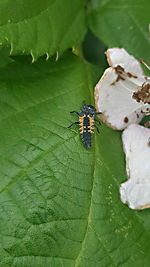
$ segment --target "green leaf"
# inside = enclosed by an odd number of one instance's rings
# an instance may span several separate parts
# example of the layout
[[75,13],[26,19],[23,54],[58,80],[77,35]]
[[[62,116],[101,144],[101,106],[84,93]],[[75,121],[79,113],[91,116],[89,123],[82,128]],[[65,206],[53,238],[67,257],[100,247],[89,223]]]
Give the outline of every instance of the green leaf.
[[31,1],[27,0],[17,1],[15,4],[12,0],[4,1],[4,0],[0,2],[0,43],[4,45],[11,45],[11,53],[16,54],[21,53],[31,54],[34,60],[41,55],[45,54],[49,57],[55,53],[61,54],[63,52],[67,49],[77,45],[81,42],[84,36],[86,29],[85,20],[84,1],[78,0],[72,0],[74,1],[66,0],[47,0],[43,1],[39,0],[33,0]]
[[106,0],[102,1],[98,0],[91,0],[89,10],[89,24],[90,28],[97,37],[101,40],[109,47],[122,47],[139,59],[142,58],[147,61],[149,60],[150,48],[149,20],[149,16],[150,4],[149,0],[145,0],[141,2],[140,0],[132,0],[134,1],[126,0],[122,0],[118,1],[116,0],[112,1]]
[[100,135],[94,134],[92,150],[86,150],[82,143],[77,126],[67,129],[71,122],[77,120],[76,115],[68,113],[72,110],[79,110],[84,99],[88,105],[93,103],[93,87],[96,81],[92,74],[91,67],[77,57],[70,53],[65,55],[57,62],[51,60],[46,62],[42,59],[33,64],[26,57],[14,58],[15,61],[0,69],[0,194],[0,266],[26,267],[61,266],[67,267],[118,266],[128,267],[133,266],[148,266],[150,259],[149,252],[150,242],[149,238],[150,232],[149,220],[150,214],[148,210],[135,212],[121,203],[119,195],[119,184],[125,180],[125,165],[120,136],[120,132],[114,131],[102,125],[100,129]]

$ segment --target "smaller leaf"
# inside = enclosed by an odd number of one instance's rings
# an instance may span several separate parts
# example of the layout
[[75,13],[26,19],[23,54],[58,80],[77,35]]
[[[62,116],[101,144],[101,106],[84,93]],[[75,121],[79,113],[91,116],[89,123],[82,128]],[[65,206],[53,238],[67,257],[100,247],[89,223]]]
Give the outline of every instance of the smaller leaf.
[[142,0],[144,1],[136,0],[119,0],[121,1],[115,0],[111,1],[105,0],[101,1],[99,0],[90,1],[92,5],[89,5],[89,14],[88,18],[89,26],[92,32],[109,47],[124,47],[130,53],[134,54],[135,57],[139,59],[142,58],[145,60],[149,59],[150,50],[149,27],[149,14],[150,4],[149,0]]
[[60,54],[67,49],[77,45],[81,42],[83,38],[86,31],[84,3],[79,0],[74,0],[70,2],[69,0],[65,0],[61,1],[57,0],[48,0],[44,1],[36,0],[32,0],[32,3],[28,4],[27,5],[27,1],[23,0],[12,5],[12,1],[8,0],[6,6],[1,0],[0,7],[0,43],[4,45],[11,45],[11,53],[16,54],[31,54],[33,61],[37,59],[40,55],[46,54],[47,58],[52,55],[56,53]]

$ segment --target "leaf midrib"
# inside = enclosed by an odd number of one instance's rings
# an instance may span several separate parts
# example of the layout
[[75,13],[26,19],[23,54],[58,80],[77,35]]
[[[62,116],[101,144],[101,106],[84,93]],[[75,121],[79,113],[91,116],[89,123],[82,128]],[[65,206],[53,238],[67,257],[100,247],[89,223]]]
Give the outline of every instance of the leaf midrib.
[[[95,146],[93,150],[93,165],[92,184],[90,194],[90,200],[89,207],[88,211],[87,224],[84,237],[82,242],[80,250],[75,260],[75,264],[74,267],[78,267],[80,264],[82,257],[84,253],[84,249],[86,241],[88,234],[88,229],[91,227],[93,230],[98,240],[103,246],[103,247],[107,253],[107,254],[113,263],[113,260],[109,253],[108,252],[107,248],[105,247],[98,237],[95,230],[91,225],[92,210],[94,186],[95,180],[95,173],[97,161],[97,155],[98,153],[96,147],[96,132],[94,136],[95,140],[94,144]],[[93,101],[93,88],[91,84],[91,78],[90,80],[91,75],[89,71],[88,64],[87,65],[85,61],[85,66],[87,77],[88,84],[88,88],[90,92],[91,98],[91,104]],[[115,267],[115,264],[114,265]]]
[[85,245],[87,236],[88,234],[88,229],[90,225],[91,221],[92,208],[92,204],[93,192],[94,188],[95,174],[95,169],[96,161],[95,161],[93,169],[93,173],[92,177],[93,177],[92,185],[90,195],[90,202],[89,207],[87,220],[87,224],[84,237],[82,243],[81,248],[77,257],[75,261],[75,267],[79,266],[81,260]]

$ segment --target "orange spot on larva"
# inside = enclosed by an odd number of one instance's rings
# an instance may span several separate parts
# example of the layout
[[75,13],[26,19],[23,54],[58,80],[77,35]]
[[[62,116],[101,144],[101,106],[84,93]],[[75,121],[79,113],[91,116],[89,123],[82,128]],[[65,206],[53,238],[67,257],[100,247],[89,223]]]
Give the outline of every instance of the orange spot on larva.
[[85,115],[79,118],[80,124],[80,129],[82,135],[83,133],[83,120],[85,116]]
[[89,129],[90,133],[93,133],[93,117],[90,117],[88,114],[88,117],[90,121],[90,131]]

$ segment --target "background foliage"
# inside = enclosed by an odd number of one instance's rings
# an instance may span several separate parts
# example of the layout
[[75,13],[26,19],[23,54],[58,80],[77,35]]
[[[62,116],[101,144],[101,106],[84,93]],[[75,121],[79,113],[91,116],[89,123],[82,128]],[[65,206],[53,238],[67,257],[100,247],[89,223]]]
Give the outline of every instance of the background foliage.
[[[100,136],[95,132],[92,149],[88,152],[81,142],[77,126],[69,130],[65,127],[77,119],[75,115],[70,115],[68,111],[80,109],[83,99],[88,104],[94,104],[94,87],[107,65],[104,52],[109,47],[123,47],[138,59],[142,58],[148,62],[149,58],[149,34],[148,29],[150,5],[148,0],[140,1],[136,0],[126,1],[92,0],[88,1],[74,0],[19,1],[3,0],[0,4],[0,40],[1,44],[0,57],[0,149],[0,266],[26,267],[61,266],[67,267],[116,266],[149,266],[150,258],[149,250],[150,244],[150,210],[134,211],[121,203],[119,195],[119,184],[126,180],[124,155],[121,140],[121,132],[110,129],[103,124],[100,130]],[[37,59],[35,63],[30,63]]]

